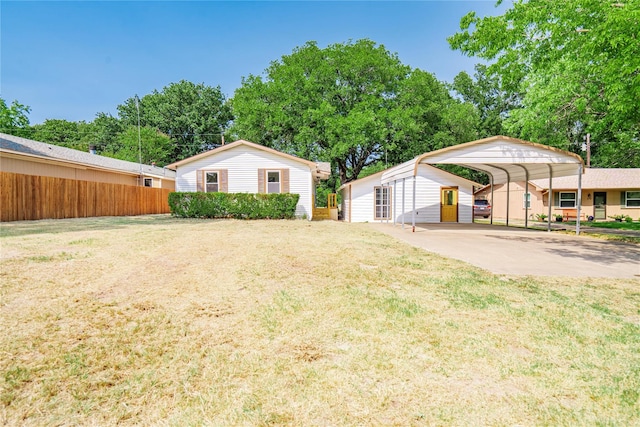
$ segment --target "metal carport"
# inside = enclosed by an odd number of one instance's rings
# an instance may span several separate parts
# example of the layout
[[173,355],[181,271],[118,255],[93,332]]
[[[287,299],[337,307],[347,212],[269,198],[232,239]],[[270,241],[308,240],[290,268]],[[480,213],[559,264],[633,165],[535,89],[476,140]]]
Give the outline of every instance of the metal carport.
[[[507,184],[507,227],[509,219],[509,182],[525,181],[525,193],[528,193],[529,179],[550,178],[549,198],[553,192],[552,183],[554,177],[578,175],[576,235],[580,233],[581,179],[584,169],[584,163],[579,155],[548,146],[504,136],[496,136],[462,144],[423,154],[409,161],[391,168],[383,173],[381,183],[388,186],[402,182],[402,216],[404,221],[405,208],[404,203],[405,181],[412,178],[412,202],[412,226],[415,231],[416,176],[419,164],[453,164],[484,172],[489,174],[493,197],[493,184]],[[551,215],[552,203],[550,198],[548,204],[548,230],[551,230]],[[528,204],[525,213],[525,228],[528,227]]]

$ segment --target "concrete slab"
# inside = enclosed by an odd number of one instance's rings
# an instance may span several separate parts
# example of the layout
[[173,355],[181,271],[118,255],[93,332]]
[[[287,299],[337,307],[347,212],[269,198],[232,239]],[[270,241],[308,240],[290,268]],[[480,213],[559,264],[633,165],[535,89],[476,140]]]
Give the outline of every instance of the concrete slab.
[[420,224],[412,234],[410,225],[401,226],[382,223],[370,223],[373,228],[410,244],[441,255],[464,261],[497,274],[518,275],[588,277],[627,278],[640,278],[640,245],[602,240],[543,231],[484,224]]

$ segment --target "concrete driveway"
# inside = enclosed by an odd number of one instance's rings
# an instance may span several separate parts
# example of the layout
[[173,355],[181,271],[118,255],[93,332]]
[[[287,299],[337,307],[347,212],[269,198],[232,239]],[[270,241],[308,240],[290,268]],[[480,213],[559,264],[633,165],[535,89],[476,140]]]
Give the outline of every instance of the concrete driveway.
[[586,277],[629,278],[640,278],[640,245],[602,240],[581,236],[574,236],[543,231],[482,224],[422,224],[416,227],[416,232],[412,234],[410,225],[406,225],[404,230],[398,225],[371,223],[373,228],[415,246],[444,256],[461,260],[497,274],[521,275]]

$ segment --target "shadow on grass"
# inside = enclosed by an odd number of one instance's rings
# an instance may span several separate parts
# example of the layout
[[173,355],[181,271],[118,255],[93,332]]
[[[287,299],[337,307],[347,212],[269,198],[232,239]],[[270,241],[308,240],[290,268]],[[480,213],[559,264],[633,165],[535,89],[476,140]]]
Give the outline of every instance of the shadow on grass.
[[168,214],[160,215],[149,215],[118,217],[102,217],[82,218],[52,219],[28,221],[4,222],[0,224],[0,238],[22,236],[40,234],[55,234],[65,232],[100,230],[111,230],[119,228],[124,228],[132,225],[141,226],[155,226],[165,224],[171,224],[198,221],[202,221],[198,219],[186,219],[173,217]]

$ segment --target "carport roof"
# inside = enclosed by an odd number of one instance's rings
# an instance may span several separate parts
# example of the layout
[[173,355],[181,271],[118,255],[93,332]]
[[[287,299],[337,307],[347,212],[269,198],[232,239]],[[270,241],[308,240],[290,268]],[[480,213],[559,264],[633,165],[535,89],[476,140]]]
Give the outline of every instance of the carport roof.
[[455,164],[484,172],[492,176],[494,184],[545,178],[576,175],[582,170],[584,165],[581,157],[576,154],[544,145],[504,136],[496,136],[466,143],[423,154],[407,162],[398,165],[386,171],[382,177],[382,183],[388,183],[399,179],[412,177],[417,174],[417,169],[420,164]]

